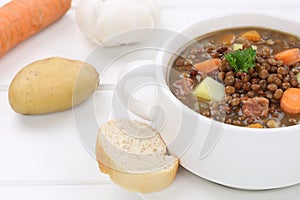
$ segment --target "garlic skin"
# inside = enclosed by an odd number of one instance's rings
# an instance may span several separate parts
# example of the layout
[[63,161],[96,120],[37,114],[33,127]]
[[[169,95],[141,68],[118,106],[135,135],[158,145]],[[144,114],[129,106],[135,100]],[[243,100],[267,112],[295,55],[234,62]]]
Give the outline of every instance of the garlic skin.
[[142,28],[154,28],[158,24],[160,13],[159,7],[154,0],[80,0],[77,6],[76,13],[76,21],[81,32],[90,40],[99,45],[108,46],[116,46],[125,44],[138,43],[144,41],[149,35],[149,29],[147,31],[136,33],[132,32],[127,35],[122,35],[122,37],[114,37],[122,33]]

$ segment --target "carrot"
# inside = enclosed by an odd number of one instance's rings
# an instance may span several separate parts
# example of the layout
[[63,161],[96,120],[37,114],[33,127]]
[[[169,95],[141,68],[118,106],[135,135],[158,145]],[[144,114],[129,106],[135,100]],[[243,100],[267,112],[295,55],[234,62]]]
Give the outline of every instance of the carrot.
[[284,64],[288,66],[291,65],[292,65],[300,61],[300,49],[298,48],[292,48],[294,49],[290,49],[282,51],[276,54],[275,54],[274,58],[277,60],[279,60],[283,61]]
[[261,37],[258,31],[252,30],[248,31],[247,31],[242,34],[241,37],[246,39],[252,42],[257,42],[261,40]]
[[71,0],[13,0],[0,8],[0,56],[3,55],[13,47],[19,43],[53,23],[65,14],[69,9],[71,5]]
[[222,63],[221,59],[215,58],[216,59],[211,59],[195,64],[194,67],[200,71],[205,74],[207,74],[213,71],[218,69],[218,65],[219,67]]
[[234,43],[236,36],[233,34],[232,34],[228,33],[230,34],[225,34],[221,36],[217,39],[218,41],[219,42],[226,45],[230,45]]
[[286,113],[295,114],[300,114],[300,88],[288,88],[283,94],[283,95],[280,101],[280,106],[284,112],[285,111]]
[[263,128],[263,125],[260,123],[256,123],[248,125],[249,128]]

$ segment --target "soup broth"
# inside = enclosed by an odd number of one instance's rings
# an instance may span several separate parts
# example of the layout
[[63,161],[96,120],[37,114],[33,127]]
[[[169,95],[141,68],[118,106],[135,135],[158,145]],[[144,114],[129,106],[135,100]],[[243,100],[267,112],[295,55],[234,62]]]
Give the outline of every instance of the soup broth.
[[[295,98],[300,98],[300,38],[296,36],[274,30],[255,27],[245,27],[241,28],[227,29],[207,34],[196,39],[197,43],[189,45],[181,51],[171,64],[172,69],[169,76],[169,86],[173,94],[184,104],[200,114],[218,121],[234,125],[255,128],[274,128],[295,125],[300,123],[300,105]],[[296,95],[291,98],[291,94]]]

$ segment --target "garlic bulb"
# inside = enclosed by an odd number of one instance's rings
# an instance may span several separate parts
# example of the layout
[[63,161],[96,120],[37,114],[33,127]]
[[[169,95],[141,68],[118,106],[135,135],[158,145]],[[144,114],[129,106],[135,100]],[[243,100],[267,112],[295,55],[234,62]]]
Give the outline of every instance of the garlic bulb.
[[80,29],[86,37],[97,44],[101,44],[105,46],[113,46],[125,44],[136,43],[143,41],[149,34],[149,29],[141,34],[141,32],[137,33],[132,32],[127,35],[122,35],[122,37],[116,37],[118,34],[137,29],[144,28],[152,28],[157,25],[159,18],[159,9],[154,0],[81,0],[78,4],[76,11],[76,21]]

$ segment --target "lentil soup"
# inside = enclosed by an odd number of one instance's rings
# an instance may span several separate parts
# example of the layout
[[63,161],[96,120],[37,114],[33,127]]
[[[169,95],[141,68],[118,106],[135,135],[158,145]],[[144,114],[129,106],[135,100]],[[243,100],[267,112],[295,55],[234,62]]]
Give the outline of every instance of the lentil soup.
[[255,27],[244,27],[242,28],[227,29],[207,34],[196,39],[197,44],[191,44],[184,48],[171,64],[172,68],[169,77],[169,86],[173,94],[184,104],[193,110],[207,117],[229,124],[240,126],[255,128],[274,128],[295,125],[300,123],[300,38],[292,35],[274,30]]

